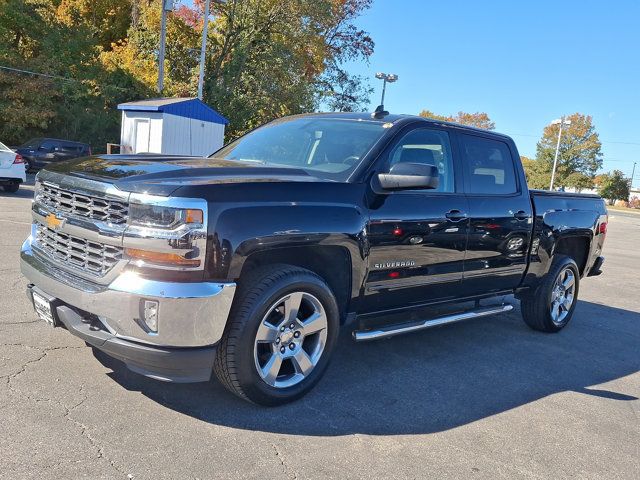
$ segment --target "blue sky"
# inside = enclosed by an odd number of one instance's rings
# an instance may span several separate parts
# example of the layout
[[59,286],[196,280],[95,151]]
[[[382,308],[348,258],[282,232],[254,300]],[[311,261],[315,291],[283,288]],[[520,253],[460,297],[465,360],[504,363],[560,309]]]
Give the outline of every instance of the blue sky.
[[441,114],[451,114],[461,110],[470,112],[486,111],[496,123],[496,130],[513,136],[522,155],[535,156],[535,147],[545,125],[561,115],[577,112],[592,115],[603,146],[604,170],[621,169],[630,177],[634,161],[638,162],[633,185],[640,185],[640,23],[640,2],[628,0],[603,1],[577,0],[482,1],[464,0],[374,0],[373,7],[357,20],[357,25],[369,32],[377,45],[368,65],[361,62],[349,64],[349,71],[371,77],[376,90],[371,99],[371,109],[379,103],[381,84],[372,76],[378,71],[397,73],[400,79],[387,89],[386,106],[391,112],[415,114],[426,108]]

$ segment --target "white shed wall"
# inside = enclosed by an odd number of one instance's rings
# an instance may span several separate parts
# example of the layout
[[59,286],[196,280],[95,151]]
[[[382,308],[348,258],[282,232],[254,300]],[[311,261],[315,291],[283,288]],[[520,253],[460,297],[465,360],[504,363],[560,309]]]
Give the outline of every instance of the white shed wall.
[[224,142],[224,125],[215,123],[168,114],[164,113],[164,119],[162,145],[162,153],[171,154],[202,156],[206,156],[222,147]]
[[[139,112],[122,110],[121,140],[121,153],[139,153],[143,152],[156,153],[162,153],[163,121],[162,113],[158,112]],[[136,151],[136,121],[149,121],[148,138],[148,145],[139,145]],[[142,139],[139,134],[138,140]]]

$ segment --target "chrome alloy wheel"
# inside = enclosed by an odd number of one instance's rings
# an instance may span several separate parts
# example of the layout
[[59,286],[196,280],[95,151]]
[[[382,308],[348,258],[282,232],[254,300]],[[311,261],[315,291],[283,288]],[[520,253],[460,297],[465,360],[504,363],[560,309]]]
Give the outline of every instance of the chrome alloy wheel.
[[328,323],[326,313],[320,301],[314,296],[305,292],[294,292],[280,299],[271,306],[259,325],[254,345],[254,358],[257,371],[264,382],[273,387],[280,388],[290,387],[299,383],[307,377],[318,363],[326,345]]
[[564,268],[558,275],[554,284],[551,294],[550,310],[552,322],[557,325],[561,325],[569,312],[574,302],[575,296],[575,274],[571,268]]

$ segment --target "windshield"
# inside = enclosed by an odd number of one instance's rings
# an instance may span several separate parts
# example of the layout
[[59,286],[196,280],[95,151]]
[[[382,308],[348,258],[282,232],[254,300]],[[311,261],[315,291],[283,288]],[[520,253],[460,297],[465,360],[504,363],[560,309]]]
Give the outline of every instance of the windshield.
[[383,134],[389,125],[375,121],[313,117],[306,117],[270,123],[251,132],[218,151],[212,156],[229,160],[252,162],[269,165],[302,168],[317,176],[340,180],[346,180],[349,174]]
[[39,144],[40,144],[42,139],[40,138],[33,138],[35,139],[31,139],[20,146],[20,148],[29,148],[33,149],[38,148]]

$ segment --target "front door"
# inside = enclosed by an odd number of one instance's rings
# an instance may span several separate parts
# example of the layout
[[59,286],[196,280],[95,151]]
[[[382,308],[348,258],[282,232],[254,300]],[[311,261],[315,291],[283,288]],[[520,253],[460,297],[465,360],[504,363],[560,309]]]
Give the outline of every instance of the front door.
[[400,162],[423,163],[437,166],[439,173],[439,187],[435,190],[398,191],[376,196],[369,206],[370,220],[367,233],[369,245],[369,271],[365,286],[363,309],[367,313],[411,306],[447,298],[455,298],[460,292],[459,286],[463,276],[463,269],[468,229],[468,204],[455,171],[451,143],[447,130],[429,127],[410,130],[384,154],[378,171],[387,171],[393,165]]
[[134,124],[135,130],[135,143],[133,149],[134,153],[145,153],[149,152],[150,134],[150,123],[148,119],[136,119]]

